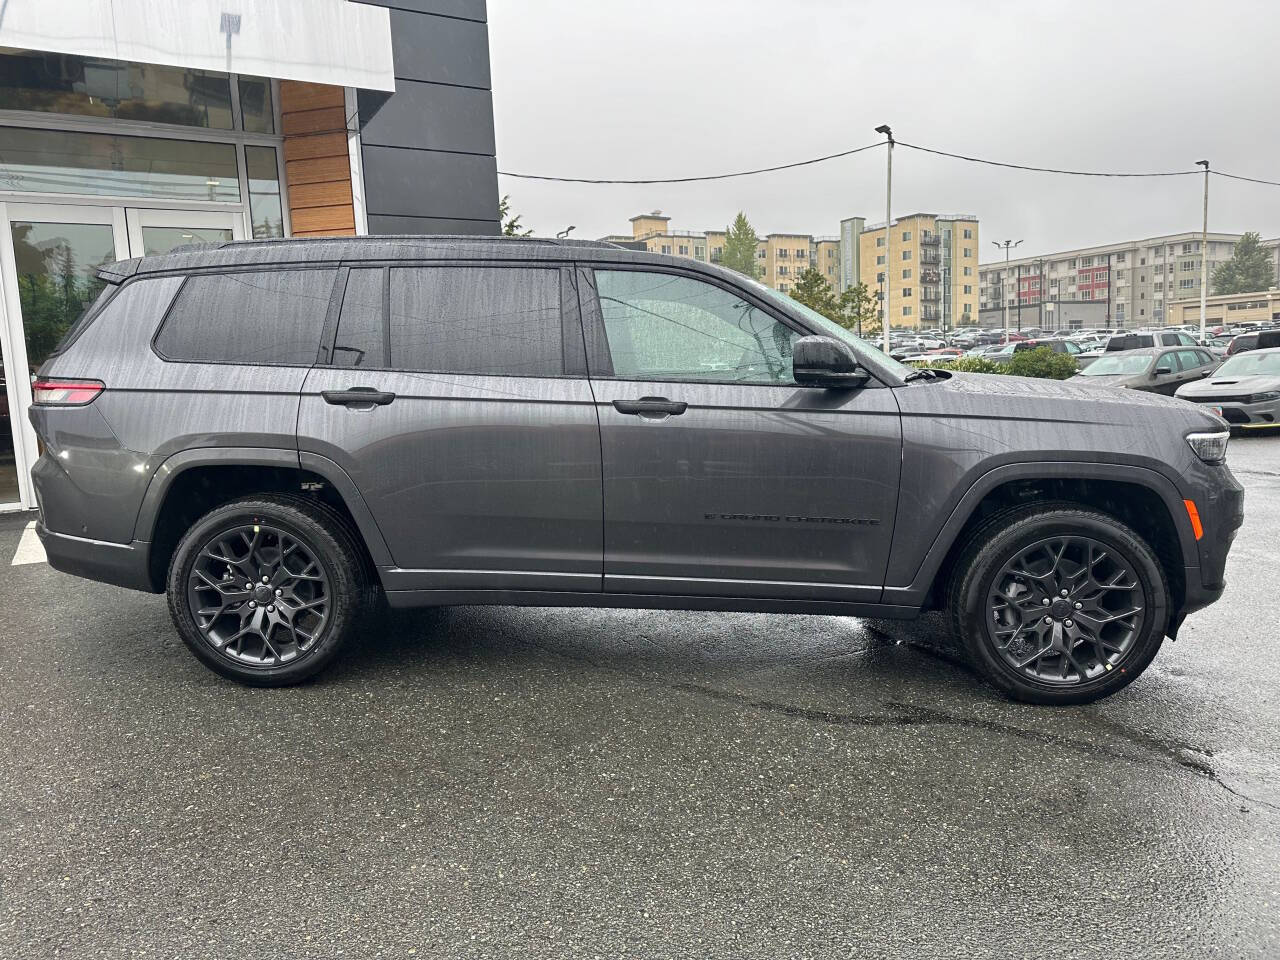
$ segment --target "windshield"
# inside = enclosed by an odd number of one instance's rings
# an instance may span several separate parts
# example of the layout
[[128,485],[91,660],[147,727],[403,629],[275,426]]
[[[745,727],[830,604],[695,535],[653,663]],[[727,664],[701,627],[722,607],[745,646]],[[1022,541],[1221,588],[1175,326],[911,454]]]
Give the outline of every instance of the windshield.
[[1215,377],[1230,376],[1238,377],[1260,375],[1273,375],[1280,376],[1280,352],[1274,353],[1266,352],[1264,353],[1248,353],[1238,354],[1225,361],[1214,374]]
[[807,323],[822,334],[846,342],[860,355],[872,354],[876,362],[887,368],[901,378],[905,378],[916,371],[884,353],[868,341],[864,340],[828,318],[786,294],[774,290],[750,278],[746,278],[753,288],[770,299],[784,304],[803,315]]
[[1115,355],[1101,357],[1080,372],[1082,376],[1110,376],[1137,375],[1145,372],[1150,365],[1152,359],[1150,355],[1142,354],[1138,355]]

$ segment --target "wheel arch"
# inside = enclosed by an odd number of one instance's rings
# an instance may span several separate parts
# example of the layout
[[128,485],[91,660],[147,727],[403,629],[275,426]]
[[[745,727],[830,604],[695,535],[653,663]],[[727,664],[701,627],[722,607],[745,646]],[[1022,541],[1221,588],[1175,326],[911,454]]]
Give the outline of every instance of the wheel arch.
[[882,602],[936,608],[956,562],[976,527],[997,510],[1036,500],[1064,500],[1098,509],[1126,523],[1147,540],[1157,554],[1169,580],[1174,611],[1181,608],[1185,595],[1187,569],[1199,566],[1197,547],[1180,493],[1169,478],[1150,468],[1102,463],[1048,462],[1013,464],[998,467],[981,476],[960,499],[922,559],[911,582],[903,586],[886,586]]
[[170,456],[152,476],[135,522],[134,539],[149,543],[147,572],[154,591],[163,592],[167,569],[179,539],[195,520],[214,507],[246,495],[271,492],[300,494],[312,497],[338,513],[351,526],[370,566],[370,574],[392,563],[384,538],[354,483],[341,467],[324,457],[284,448],[193,448]]

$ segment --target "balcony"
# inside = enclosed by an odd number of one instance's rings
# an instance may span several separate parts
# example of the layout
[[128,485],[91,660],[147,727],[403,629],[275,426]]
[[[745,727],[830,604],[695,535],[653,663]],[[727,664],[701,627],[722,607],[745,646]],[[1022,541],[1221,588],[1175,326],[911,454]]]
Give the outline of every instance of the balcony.
[[926,232],[922,232],[920,238],[920,242],[922,245],[933,246],[939,246],[941,237],[938,234]]
[[941,301],[941,291],[936,287],[921,286],[921,299],[927,301]]
[[933,284],[938,284],[941,280],[941,274],[939,270],[926,269],[921,271],[920,276],[922,283]]
[[941,319],[941,310],[936,307],[924,306],[921,311],[920,318],[925,321],[937,321]]
[[940,258],[939,254],[936,250],[922,249],[920,256],[920,262],[924,264],[938,265],[940,262]]

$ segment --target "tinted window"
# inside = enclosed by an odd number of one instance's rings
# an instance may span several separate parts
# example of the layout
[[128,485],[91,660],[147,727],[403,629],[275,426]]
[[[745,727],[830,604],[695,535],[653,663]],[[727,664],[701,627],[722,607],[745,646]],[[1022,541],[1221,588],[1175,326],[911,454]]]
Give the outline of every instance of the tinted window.
[[697,280],[676,275],[627,271],[595,271],[605,331],[616,376],[643,379],[661,379],[774,382],[792,383],[792,345],[797,333],[731,291]]
[[385,270],[379,269],[354,269],[350,271],[344,293],[332,360],[333,365],[345,367],[384,367],[388,365],[384,345],[384,286]]
[[312,365],[315,361],[336,270],[327,269],[217,274],[199,274],[188,277],[156,340],[156,349],[167,359],[257,364]]
[[558,376],[563,374],[559,274],[557,270],[519,267],[465,267],[392,268],[390,280],[390,358],[393,368],[425,371],[523,376]]

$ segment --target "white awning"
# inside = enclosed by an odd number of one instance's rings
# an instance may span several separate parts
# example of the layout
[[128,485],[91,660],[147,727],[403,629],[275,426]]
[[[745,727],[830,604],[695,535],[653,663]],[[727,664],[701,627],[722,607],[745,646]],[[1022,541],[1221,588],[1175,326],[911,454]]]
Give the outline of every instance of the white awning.
[[0,4],[0,46],[221,71],[385,91],[395,91],[388,9],[379,6],[338,0],[9,0]]

